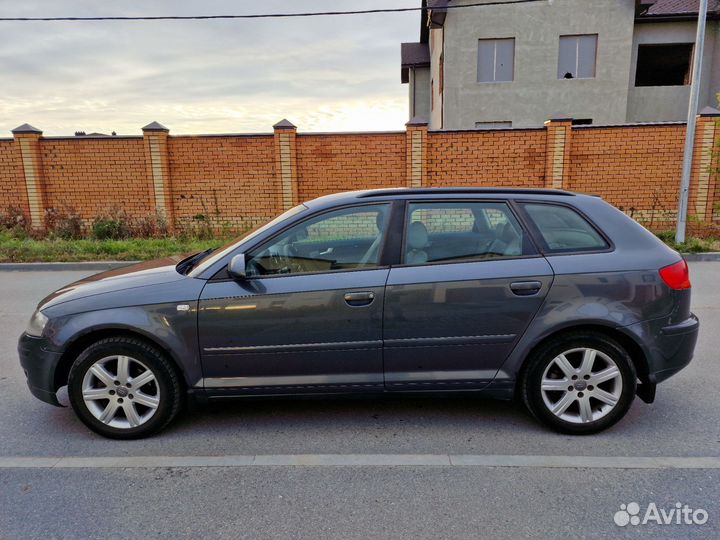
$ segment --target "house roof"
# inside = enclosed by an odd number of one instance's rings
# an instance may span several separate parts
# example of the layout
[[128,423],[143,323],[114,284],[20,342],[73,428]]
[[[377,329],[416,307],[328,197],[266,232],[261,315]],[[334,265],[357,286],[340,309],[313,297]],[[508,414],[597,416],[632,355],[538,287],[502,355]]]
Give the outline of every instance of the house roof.
[[[636,0],[637,10],[636,20],[640,22],[669,20],[667,21],[695,19],[699,12],[700,0]],[[421,35],[425,38],[428,27],[438,27],[443,25],[447,14],[447,9],[453,0],[423,0],[423,7],[427,7],[427,17],[424,10],[423,15]],[[711,20],[720,18],[720,0],[709,0],[708,11],[708,16]],[[421,42],[427,40],[421,38]]]
[[[637,19],[656,18],[696,18],[699,12],[700,0],[641,0],[641,10]],[[708,11],[710,16],[720,14],[720,0],[709,0]]]
[[427,0],[428,15],[427,24],[431,27],[440,27],[444,24],[447,13],[447,8],[452,0]]
[[409,68],[430,67],[430,52],[428,43],[401,43],[401,77],[403,83],[409,83]]

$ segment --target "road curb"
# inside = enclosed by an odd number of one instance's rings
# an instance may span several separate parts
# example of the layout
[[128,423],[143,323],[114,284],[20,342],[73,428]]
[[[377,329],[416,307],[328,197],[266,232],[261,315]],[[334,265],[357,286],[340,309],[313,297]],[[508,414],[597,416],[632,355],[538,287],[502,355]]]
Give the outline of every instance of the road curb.
[[100,271],[111,270],[125,267],[134,264],[140,261],[96,261],[94,262],[51,262],[29,263],[0,263],[0,271]]
[[720,261],[720,252],[711,252],[707,253],[694,253],[682,254],[686,261],[691,262],[703,262]]
[[311,467],[414,467],[418,468],[453,467],[571,469],[652,469],[656,470],[679,469],[689,470],[694,469],[715,470],[720,469],[720,457],[658,457],[531,455],[469,455],[433,454],[307,454],[303,455],[241,455],[219,456],[113,456],[94,457],[88,456],[42,457],[0,457],[0,469],[111,469],[204,468]]
[[[141,262],[142,261],[94,261],[92,262],[50,262],[28,263],[0,263],[0,271],[100,271],[117,269]],[[690,253],[682,254],[686,261],[691,262],[713,262],[720,261],[720,252],[711,252],[707,253]]]

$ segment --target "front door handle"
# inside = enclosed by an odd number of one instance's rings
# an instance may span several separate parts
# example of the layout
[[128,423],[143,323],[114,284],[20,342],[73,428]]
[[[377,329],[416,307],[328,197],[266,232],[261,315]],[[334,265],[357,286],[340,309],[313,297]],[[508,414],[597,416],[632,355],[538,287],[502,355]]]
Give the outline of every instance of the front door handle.
[[354,292],[352,293],[347,293],[344,295],[344,299],[347,304],[354,307],[366,306],[372,304],[376,295],[372,292]]
[[532,296],[538,293],[542,287],[542,283],[538,281],[525,281],[523,282],[515,282],[510,284],[510,288],[515,295],[520,296]]

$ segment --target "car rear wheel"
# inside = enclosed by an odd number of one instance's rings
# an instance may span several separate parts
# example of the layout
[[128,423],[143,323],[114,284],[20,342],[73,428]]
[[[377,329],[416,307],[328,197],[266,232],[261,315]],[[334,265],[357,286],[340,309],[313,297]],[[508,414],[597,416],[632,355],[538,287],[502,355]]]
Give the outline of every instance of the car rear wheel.
[[100,340],[89,347],[76,359],[69,374],[68,391],[71,404],[78,417],[92,430],[106,437],[120,439],[133,439],[145,437],[162,429],[177,415],[181,402],[181,384],[175,369],[161,351],[143,341],[131,338],[119,337]]
[[572,333],[553,339],[538,350],[530,360],[521,380],[523,397],[528,408],[542,422],[560,432],[572,434],[591,434],[604,430],[619,421],[628,411],[633,401],[636,389],[636,373],[630,356],[616,341],[600,333]]

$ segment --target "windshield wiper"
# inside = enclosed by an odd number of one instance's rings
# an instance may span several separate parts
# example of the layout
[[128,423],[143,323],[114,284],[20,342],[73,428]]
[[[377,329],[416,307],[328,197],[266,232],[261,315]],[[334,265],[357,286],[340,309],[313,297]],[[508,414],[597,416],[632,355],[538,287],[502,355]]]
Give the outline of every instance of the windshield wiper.
[[214,252],[216,248],[211,248],[204,251],[191,256],[187,258],[182,261],[176,266],[176,270],[181,274],[186,275],[200,262],[207,256],[213,252]]

